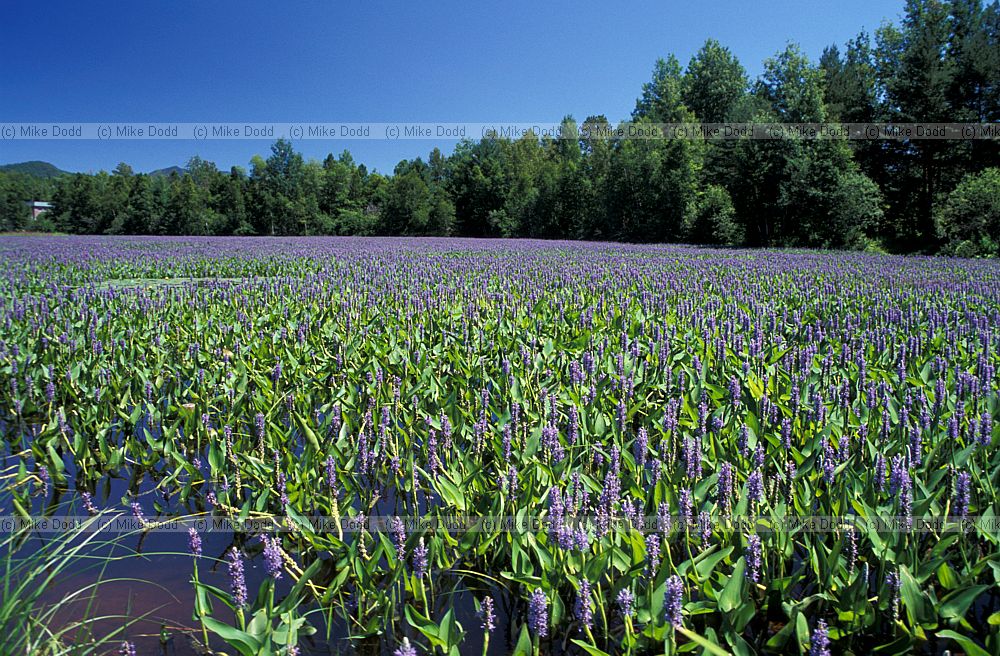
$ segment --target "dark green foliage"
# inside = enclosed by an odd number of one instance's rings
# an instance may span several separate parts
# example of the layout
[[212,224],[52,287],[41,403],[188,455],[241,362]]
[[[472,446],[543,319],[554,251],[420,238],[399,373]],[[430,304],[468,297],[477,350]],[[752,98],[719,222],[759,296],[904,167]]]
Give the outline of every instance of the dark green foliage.
[[986,255],[996,257],[1000,252],[1000,211],[1000,168],[989,168],[977,174],[968,174],[947,198],[937,219],[939,234],[946,242],[948,249],[964,256]]
[[677,122],[686,119],[681,110],[683,106],[683,100],[682,96],[684,84],[682,68],[675,56],[671,55],[666,60],[662,59],[657,60],[654,68],[653,79],[643,85],[641,97],[637,101],[636,107],[632,115],[633,120],[648,119],[652,122]]
[[741,244],[744,239],[743,228],[735,221],[735,210],[729,194],[722,186],[710,185],[705,189],[699,192],[696,200],[684,223],[683,238],[689,242],[699,244],[712,244],[732,246]]
[[16,171],[6,171],[0,170],[0,231],[7,231],[29,229],[39,229],[32,225],[31,212],[26,202],[32,200],[44,200],[51,197],[52,189],[52,183],[46,179],[33,177]]
[[740,102],[747,93],[748,81],[745,69],[731,52],[713,39],[709,39],[691,60],[683,79],[682,96],[684,103],[703,123],[718,123],[731,120]]

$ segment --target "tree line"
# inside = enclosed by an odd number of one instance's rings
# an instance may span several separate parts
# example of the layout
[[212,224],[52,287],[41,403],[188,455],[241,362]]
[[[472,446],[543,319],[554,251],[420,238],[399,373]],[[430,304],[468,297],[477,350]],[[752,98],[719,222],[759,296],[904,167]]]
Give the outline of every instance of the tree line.
[[[859,141],[840,139],[641,140],[596,136],[573,140],[525,136],[519,139],[490,138],[461,141],[450,156],[435,148],[426,159],[401,160],[390,176],[371,172],[347,153],[309,162],[285,139],[275,142],[268,157],[254,156],[248,168],[221,169],[195,156],[182,174],[150,177],[121,164],[110,173],[68,175],[49,181],[0,173],[0,228],[11,230],[29,226],[24,198],[50,198],[55,208],[35,227],[85,234],[240,235],[436,235],[555,238],[759,246],[793,246],[998,255],[1000,232],[1000,142],[948,140]],[[684,67],[674,55],[658,61],[628,120],[633,123],[728,122],[1000,122],[1000,1],[987,5],[980,0],[908,0],[900,24],[885,23],[872,35],[862,32],[842,46],[829,46],[814,63],[794,43],[764,62],[763,73],[753,81],[729,48],[709,39]],[[582,134],[602,135],[600,128],[614,127],[604,115],[592,115],[579,126],[571,116],[563,120],[564,131],[586,127]]]

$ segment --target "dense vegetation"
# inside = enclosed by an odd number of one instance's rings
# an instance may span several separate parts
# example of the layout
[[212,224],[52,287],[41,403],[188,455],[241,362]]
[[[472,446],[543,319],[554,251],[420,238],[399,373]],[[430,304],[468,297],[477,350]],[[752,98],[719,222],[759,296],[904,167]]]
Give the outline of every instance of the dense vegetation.
[[[966,255],[997,254],[1000,214],[995,188],[1000,160],[998,141],[803,141],[640,141],[593,138],[580,141],[529,138],[462,142],[448,157],[435,149],[427,159],[401,161],[390,176],[371,173],[348,154],[307,162],[286,142],[275,143],[269,158],[254,157],[248,171],[235,167],[227,173],[197,158],[188,163],[188,174],[159,178],[136,174],[124,163],[109,174],[68,176],[45,190],[58,207],[42,227],[84,234],[301,235],[437,235],[565,238],[645,242],[672,241],[727,245],[844,247],[933,252],[940,248]],[[642,122],[721,121],[802,122],[993,122],[1000,121],[1000,5],[976,0],[909,0],[900,25],[885,24],[873,34],[861,33],[842,48],[830,46],[814,64],[793,44],[764,63],[764,73],[753,82],[730,50],[710,39],[684,69],[674,56],[657,62],[629,120]],[[26,227],[26,179],[0,176],[3,230]],[[601,115],[586,118],[591,125],[608,123]]]
[[[168,517],[254,518],[267,530],[274,516],[288,530],[194,534],[189,554],[151,561],[144,576],[162,577],[195,611],[168,623],[233,654],[331,653],[350,641],[360,653],[389,653],[405,638],[423,654],[538,652],[575,654],[696,652],[707,643],[710,653],[894,653],[953,650],[976,656],[1000,649],[1000,533],[995,529],[1000,433],[1000,266],[995,261],[497,240],[11,237],[0,245],[0,423],[7,451],[0,504],[11,512],[37,516],[117,511],[144,521],[143,552],[163,536],[153,523]],[[512,531],[493,523],[453,532],[395,525],[396,517],[428,520],[455,516],[536,518]],[[781,528],[782,517],[834,517],[823,531]],[[350,518],[363,530],[313,529],[305,517]],[[156,653],[158,628],[123,632],[147,653]],[[37,639],[38,621],[26,632],[3,614],[0,635]],[[982,518],[986,523],[925,526],[926,518]],[[759,527],[726,521],[759,516]],[[877,517],[901,518],[897,526],[875,524]],[[17,596],[5,594],[1,608],[18,606]]]

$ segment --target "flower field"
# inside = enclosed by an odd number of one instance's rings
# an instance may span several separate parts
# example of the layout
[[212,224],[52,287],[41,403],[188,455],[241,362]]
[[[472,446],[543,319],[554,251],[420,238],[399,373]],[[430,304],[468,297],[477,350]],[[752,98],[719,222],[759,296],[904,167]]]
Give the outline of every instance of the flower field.
[[[556,242],[425,239],[4,238],[0,245],[0,423],[5,445],[0,514],[7,517],[131,517],[154,544],[165,520],[184,520],[180,548],[156,561],[183,574],[186,615],[173,621],[196,647],[234,654],[352,653],[417,654],[891,653],[1000,653],[1000,532],[996,515],[1000,395],[1000,264],[985,261]],[[95,645],[91,653],[159,653],[157,644],[120,625],[111,643]],[[3,544],[7,570],[30,558],[39,541],[14,534]],[[6,640],[19,628],[15,595],[5,594],[0,621]],[[47,643],[48,653],[75,653],[70,635]],[[226,520],[233,530],[209,531],[205,519]]]

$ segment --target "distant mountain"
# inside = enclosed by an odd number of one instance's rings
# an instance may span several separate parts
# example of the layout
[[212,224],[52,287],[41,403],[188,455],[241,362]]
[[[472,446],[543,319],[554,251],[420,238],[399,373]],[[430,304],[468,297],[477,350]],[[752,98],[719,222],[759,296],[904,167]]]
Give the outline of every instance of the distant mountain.
[[173,173],[180,175],[187,173],[187,170],[178,166],[170,166],[170,167],[154,170],[147,175],[154,177],[165,177],[169,176]]
[[[70,172],[65,171],[48,162],[42,161],[30,161],[18,163],[0,165],[0,171],[9,172],[14,172],[42,179],[49,179],[70,174]],[[188,172],[185,168],[178,166],[172,166],[152,171],[147,175],[154,177],[168,177],[172,174],[184,175]]]
[[31,176],[46,179],[53,178],[70,173],[60,169],[51,163],[42,161],[29,161],[19,163],[0,165],[0,171],[15,172]]

